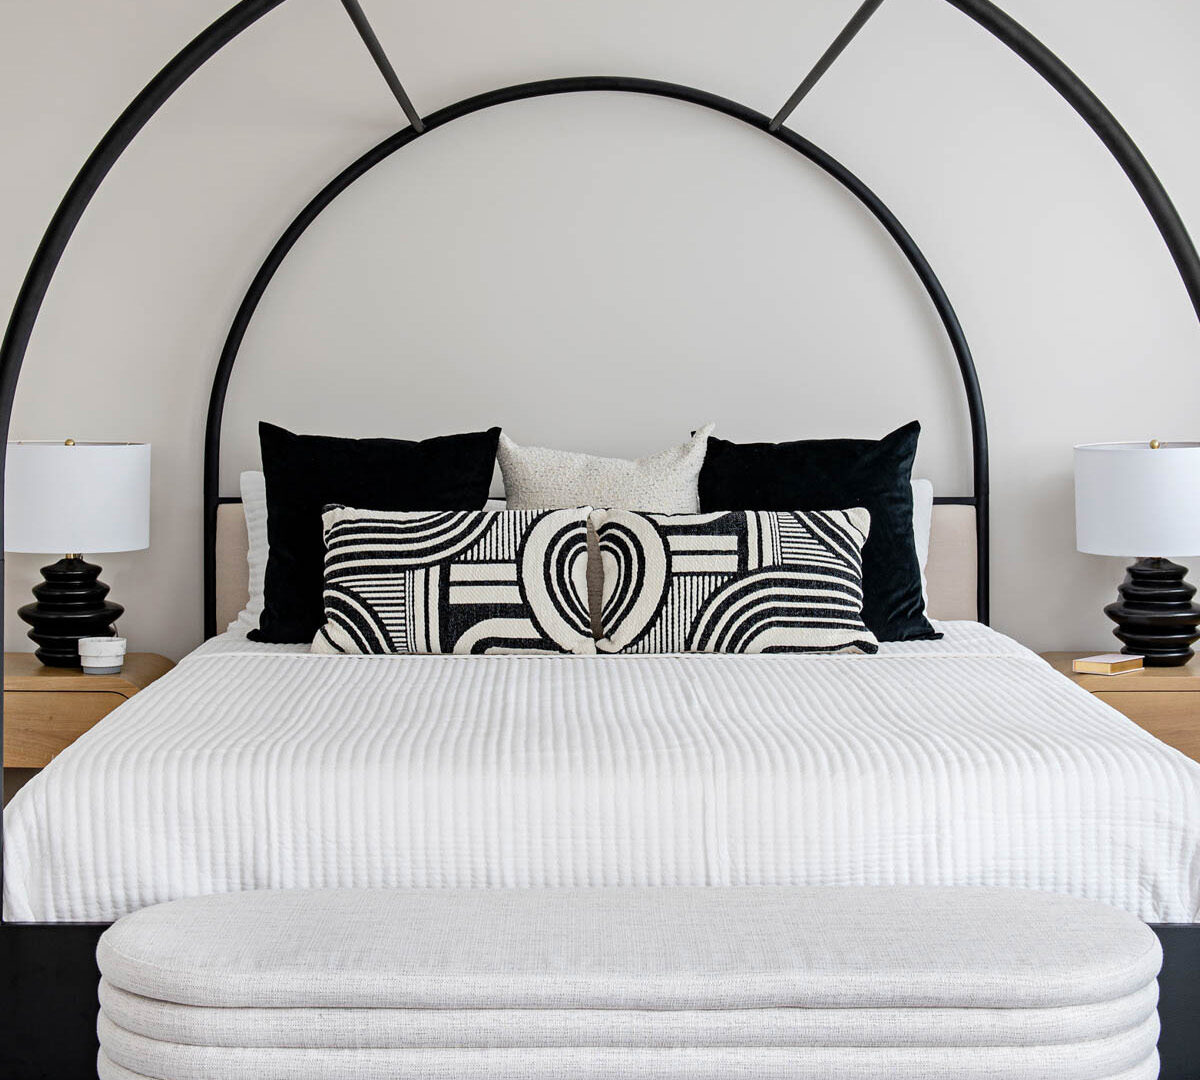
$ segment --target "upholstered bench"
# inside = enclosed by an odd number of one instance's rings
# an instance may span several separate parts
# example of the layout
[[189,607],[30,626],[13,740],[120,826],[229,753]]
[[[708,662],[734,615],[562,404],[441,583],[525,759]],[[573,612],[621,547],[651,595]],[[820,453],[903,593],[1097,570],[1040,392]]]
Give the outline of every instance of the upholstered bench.
[[745,1080],[751,1078],[834,1080],[1151,1080],[1156,1074],[1158,939],[1133,916],[1093,902],[1033,891],[960,888],[660,888],[617,889],[264,891],[206,897],[154,906],[120,920],[99,941],[102,1080],[530,1080]]

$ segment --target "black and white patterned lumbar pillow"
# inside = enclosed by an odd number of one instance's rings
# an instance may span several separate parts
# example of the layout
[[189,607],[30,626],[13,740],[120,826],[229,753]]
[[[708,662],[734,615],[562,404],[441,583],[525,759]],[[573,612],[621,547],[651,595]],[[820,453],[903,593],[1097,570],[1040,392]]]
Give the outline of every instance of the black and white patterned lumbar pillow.
[[475,511],[385,512],[328,506],[323,516],[326,549],[324,592],[325,622],[312,643],[314,653],[595,653],[589,625],[586,576],[588,508],[546,511]]
[[640,514],[623,510],[596,511],[592,517],[598,536],[604,576],[599,649],[605,652],[719,652],[723,653],[877,651],[877,640],[862,621],[862,549],[870,527],[870,512],[860,509],[796,512],[737,511],[679,515]]

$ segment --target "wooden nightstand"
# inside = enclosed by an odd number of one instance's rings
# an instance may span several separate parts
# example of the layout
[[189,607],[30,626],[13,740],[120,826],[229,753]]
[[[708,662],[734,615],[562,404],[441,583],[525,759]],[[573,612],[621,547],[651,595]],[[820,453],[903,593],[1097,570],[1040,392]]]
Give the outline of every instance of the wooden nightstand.
[[1181,667],[1152,667],[1113,676],[1085,675],[1072,673],[1071,663],[1074,658],[1095,654],[1080,652],[1052,652],[1041,654],[1055,669],[1066,675],[1079,685],[1118,710],[1162,741],[1178,749],[1195,760],[1200,761],[1200,657]]
[[5,653],[4,658],[4,755],[5,801],[35,772],[120,704],[173,668],[173,662],[157,654],[128,653],[120,675],[85,675],[80,669],[45,667],[30,653]]

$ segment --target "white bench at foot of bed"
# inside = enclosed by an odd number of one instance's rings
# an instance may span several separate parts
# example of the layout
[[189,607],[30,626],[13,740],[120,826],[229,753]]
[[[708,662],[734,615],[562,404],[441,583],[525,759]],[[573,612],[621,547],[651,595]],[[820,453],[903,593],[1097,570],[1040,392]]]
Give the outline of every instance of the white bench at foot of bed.
[[245,892],[148,907],[119,921],[101,938],[101,1080],[260,1080],[277,1076],[294,1080],[784,1080],[1150,1080],[1156,1076],[1158,939],[1133,916],[1093,902],[1033,891],[960,888],[659,888],[538,890],[354,890]]

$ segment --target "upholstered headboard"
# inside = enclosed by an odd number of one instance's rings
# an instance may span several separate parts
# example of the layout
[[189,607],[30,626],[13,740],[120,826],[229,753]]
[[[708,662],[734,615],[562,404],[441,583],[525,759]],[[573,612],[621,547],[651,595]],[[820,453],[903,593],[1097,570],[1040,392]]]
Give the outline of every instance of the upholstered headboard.
[[978,571],[976,517],[976,507],[966,504],[934,504],[932,515],[929,556],[926,568],[927,612],[931,618],[946,620],[976,620],[978,616],[977,591]]
[[[928,612],[931,617],[941,619],[976,619],[977,575],[975,509],[972,505],[934,504],[927,571]],[[248,595],[247,530],[241,502],[229,502],[218,506],[216,536],[216,611],[218,631],[223,631],[245,605]]]
[[247,601],[249,580],[247,559],[249,544],[247,527],[242,502],[222,503],[217,510],[216,535],[216,619],[218,632],[223,632],[228,625],[235,620]]

